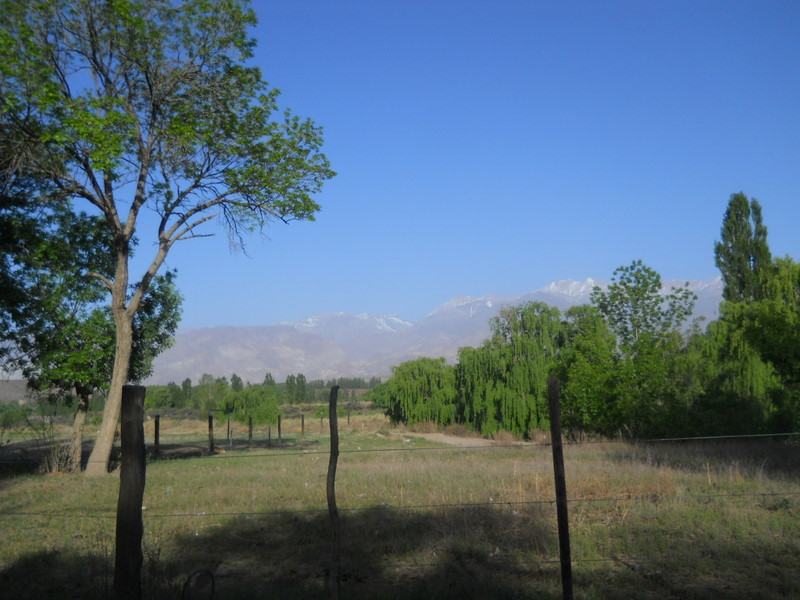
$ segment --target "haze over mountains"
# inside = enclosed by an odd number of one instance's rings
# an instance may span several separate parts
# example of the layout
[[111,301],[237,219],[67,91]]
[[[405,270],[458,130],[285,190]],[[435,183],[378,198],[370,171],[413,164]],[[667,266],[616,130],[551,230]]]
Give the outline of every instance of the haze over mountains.
[[[530,301],[541,301],[563,310],[575,305],[588,303],[593,286],[607,287],[608,282],[589,278],[583,281],[567,279],[554,282],[541,289],[521,295],[488,295],[479,298],[464,296],[454,298],[417,321],[411,322],[396,316],[339,313],[314,316],[294,322],[282,322],[267,326],[194,328],[177,331],[175,346],[156,358],[153,374],[146,384],[180,383],[188,377],[196,384],[205,372],[219,378],[235,373],[246,381],[259,384],[269,371],[277,381],[283,381],[288,374],[303,373],[308,380],[355,376],[389,376],[392,366],[423,356],[444,358],[455,363],[459,347],[480,345],[490,335],[489,320],[504,306],[511,306]],[[717,317],[722,291],[721,277],[708,280],[687,282],[698,297],[693,316],[712,320]],[[685,280],[664,281],[664,291],[685,284]]]

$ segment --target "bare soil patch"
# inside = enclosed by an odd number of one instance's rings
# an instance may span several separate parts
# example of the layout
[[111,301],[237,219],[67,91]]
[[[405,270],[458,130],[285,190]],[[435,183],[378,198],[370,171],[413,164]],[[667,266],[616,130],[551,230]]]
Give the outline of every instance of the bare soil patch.
[[476,437],[465,437],[450,435],[443,433],[410,433],[407,437],[419,437],[434,442],[443,443],[454,446],[463,447],[489,446],[493,444],[492,440]]

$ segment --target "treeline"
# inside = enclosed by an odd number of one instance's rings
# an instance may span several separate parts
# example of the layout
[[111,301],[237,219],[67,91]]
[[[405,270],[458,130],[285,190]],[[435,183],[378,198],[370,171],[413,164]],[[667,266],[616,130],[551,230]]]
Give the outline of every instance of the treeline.
[[554,375],[560,379],[563,424],[572,434],[593,433],[609,436],[643,437],[797,432],[800,420],[800,265],[789,258],[771,258],[759,204],[740,193],[732,196],[723,220],[722,240],[715,245],[715,258],[725,283],[719,319],[702,329],[702,322],[688,323],[696,297],[684,286],[662,296],[660,275],[639,261],[617,269],[607,290],[594,289],[590,305],[576,306],[565,311],[537,302],[502,309],[490,323],[492,335],[480,348],[461,348],[455,366],[442,359],[423,358],[395,367],[391,378],[368,394],[394,422],[415,423],[428,420],[441,424],[461,423],[488,436],[502,429],[524,437],[548,425],[547,380]]
[[254,384],[243,381],[235,372],[230,379],[204,374],[196,385],[188,378],[179,385],[173,382],[163,386],[148,386],[145,401],[147,408],[194,408],[204,410],[227,410],[243,420],[252,415],[257,422],[275,422],[280,404],[298,404],[327,402],[330,386],[340,385],[339,397],[343,400],[353,399],[380,384],[380,378],[345,378],[307,381],[303,373],[288,375],[284,383],[277,383],[271,373],[267,373],[262,383]]

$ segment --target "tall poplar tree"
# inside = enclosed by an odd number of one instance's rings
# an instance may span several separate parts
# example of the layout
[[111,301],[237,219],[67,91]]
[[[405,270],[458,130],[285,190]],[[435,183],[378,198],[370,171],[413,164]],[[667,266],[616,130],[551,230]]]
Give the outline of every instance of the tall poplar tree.
[[767,227],[763,224],[761,207],[757,200],[749,198],[742,192],[731,195],[723,220],[721,231],[721,241],[715,243],[715,262],[721,273],[724,282],[723,299],[727,301],[740,302],[751,302],[762,297],[765,280],[769,275],[772,260],[767,241]]
[[[319,207],[312,197],[333,174],[321,150],[321,130],[312,122],[286,112],[276,118],[278,90],[268,88],[258,68],[249,65],[255,44],[247,30],[257,22],[246,0],[175,2],[171,0],[0,0],[0,147],[10,148],[15,159],[7,168],[45,178],[65,197],[85,204],[102,216],[108,229],[114,266],[111,276],[95,273],[109,294],[115,329],[115,362],[102,423],[87,470],[89,474],[105,473],[121,408],[122,387],[128,382],[133,340],[133,318],[174,243],[208,235],[204,226],[214,219],[226,227],[232,244],[242,246],[246,234],[272,221],[312,220]],[[149,264],[137,276],[128,271],[135,231],[143,248],[154,248]],[[143,210],[152,210],[153,220],[140,219]]]

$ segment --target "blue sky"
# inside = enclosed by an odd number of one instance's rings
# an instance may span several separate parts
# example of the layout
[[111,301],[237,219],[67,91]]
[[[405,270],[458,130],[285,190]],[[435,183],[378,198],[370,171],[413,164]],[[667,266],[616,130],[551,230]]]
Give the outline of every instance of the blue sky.
[[272,224],[267,240],[251,237],[247,256],[229,252],[225,235],[177,244],[166,263],[179,271],[178,283],[185,296],[183,327],[266,324],[330,312],[394,314],[414,321],[456,295],[522,294],[559,279],[610,278],[615,268],[639,258],[667,278],[704,279],[718,275],[712,253],[729,195],[741,191],[761,202],[773,254],[800,257],[800,20],[800,3],[716,1],[549,2],[497,0],[255,0],[258,16],[256,61],[268,82],[282,91],[281,104],[325,127],[325,152],[338,174],[317,198],[323,208],[315,223]]

